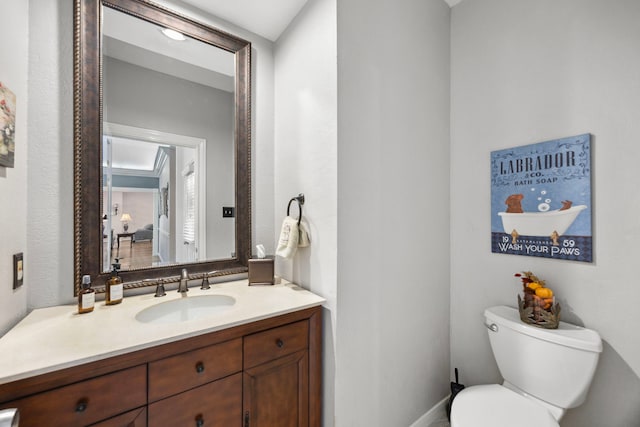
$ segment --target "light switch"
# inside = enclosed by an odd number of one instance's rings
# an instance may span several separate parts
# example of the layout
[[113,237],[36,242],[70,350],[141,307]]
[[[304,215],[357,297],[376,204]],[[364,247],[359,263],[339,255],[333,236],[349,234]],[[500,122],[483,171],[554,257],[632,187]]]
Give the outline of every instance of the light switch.
[[223,211],[222,214],[223,218],[230,218],[235,217],[235,208],[233,207],[223,207],[222,210]]

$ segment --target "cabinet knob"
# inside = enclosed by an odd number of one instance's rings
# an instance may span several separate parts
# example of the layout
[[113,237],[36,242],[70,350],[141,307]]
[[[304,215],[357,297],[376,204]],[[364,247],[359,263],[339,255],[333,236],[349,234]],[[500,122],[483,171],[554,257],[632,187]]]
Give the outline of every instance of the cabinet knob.
[[196,427],[200,427],[204,426],[204,420],[201,414],[196,417]]
[[75,409],[76,412],[80,413],[84,412],[87,408],[88,407],[88,403],[86,400],[82,400],[78,402]]
[[205,367],[203,363],[204,362],[198,362],[196,365],[196,371],[197,373],[201,373],[205,371]]
[[282,348],[284,345],[284,341],[281,339],[277,339],[276,342],[277,347]]

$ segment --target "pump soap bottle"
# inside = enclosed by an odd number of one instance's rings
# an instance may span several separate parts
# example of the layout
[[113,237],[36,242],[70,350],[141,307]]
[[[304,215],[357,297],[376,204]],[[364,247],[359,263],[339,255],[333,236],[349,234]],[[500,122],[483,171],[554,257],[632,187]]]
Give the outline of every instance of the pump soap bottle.
[[78,295],[78,313],[80,314],[92,312],[94,310],[95,300],[95,291],[91,287],[91,280],[89,275],[84,275],[82,278],[82,287]]
[[118,274],[120,267],[119,259],[117,257],[114,264],[112,264],[113,268],[111,277],[107,281],[105,285],[105,305],[113,305],[121,303],[123,298],[123,285],[122,280]]

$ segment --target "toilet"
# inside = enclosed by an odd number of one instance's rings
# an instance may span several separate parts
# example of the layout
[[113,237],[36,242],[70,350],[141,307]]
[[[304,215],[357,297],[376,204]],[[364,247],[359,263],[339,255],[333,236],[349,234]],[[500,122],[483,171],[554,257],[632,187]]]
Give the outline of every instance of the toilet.
[[535,327],[521,322],[517,308],[497,306],[485,310],[484,316],[494,357],[504,380],[502,384],[481,385],[465,388],[454,399],[451,411],[451,427],[557,427],[566,410],[581,405],[584,401],[595,372],[602,346],[601,338],[595,331],[561,322],[558,328],[552,330]]

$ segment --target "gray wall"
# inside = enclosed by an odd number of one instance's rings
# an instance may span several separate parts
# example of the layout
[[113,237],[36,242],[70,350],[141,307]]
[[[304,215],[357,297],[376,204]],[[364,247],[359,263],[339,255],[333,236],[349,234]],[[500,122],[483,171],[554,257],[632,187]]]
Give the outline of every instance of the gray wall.
[[[451,221],[451,364],[460,368],[465,385],[500,381],[482,321],[483,308],[500,303],[515,306],[519,284],[512,274],[522,270],[532,270],[553,288],[563,307],[563,319],[597,330],[604,340],[604,350],[586,405],[568,412],[562,427],[632,427],[640,423],[640,342],[637,327],[637,303],[640,299],[636,265],[640,256],[640,229],[637,216],[640,146],[636,141],[640,130],[640,25],[640,1],[568,0],[560,2],[552,0],[468,0],[452,9]],[[593,135],[592,153],[593,225],[595,261],[591,264],[490,253],[490,151],[589,132]],[[544,364],[543,356],[531,359]]]
[[449,379],[449,29],[449,7],[440,0],[352,0],[338,3],[338,245],[336,418],[338,426],[409,426],[448,393]]

